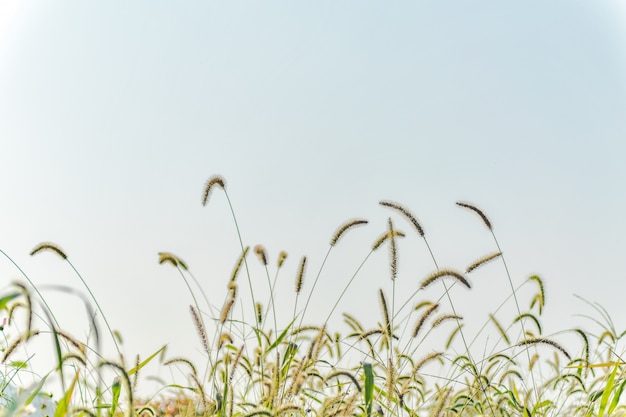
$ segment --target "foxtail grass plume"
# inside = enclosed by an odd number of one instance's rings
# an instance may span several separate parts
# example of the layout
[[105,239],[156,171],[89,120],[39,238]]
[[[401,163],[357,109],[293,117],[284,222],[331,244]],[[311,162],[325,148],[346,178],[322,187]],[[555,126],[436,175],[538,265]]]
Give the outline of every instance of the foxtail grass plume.
[[236,282],[230,280],[227,286],[228,290],[230,293],[230,297],[231,299],[235,299],[237,295],[238,289]]
[[521,346],[537,344],[546,344],[551,346],[558,350],[569,360],[571,360],[571,356],[569,354],[562,346],[555,342],[549,339],[545,338],[535,338],[531,339],[527,339],[523,341],[518,343],[517,346]]
[[231,277],[230,281],[235,281],[238,274],[243,264],[249,250],[249,246],[243,250],[243,251],[231,275]]
[[183,363],[187,365],[190,369],[192,373],[193,374],[197,376],[197,370],[194,364],[188,359],[180,357],[176,357],[168,360],[163,363],[164,366],[167,366],[178,363]]
[[486,226],[489,230],[492,230],[492,226],[491,223],[487,217],[484,213],[484,212],[474,205],[467,202],[457,202],[456,204],[461,207],[466,208],[474,212],[479,215]]
[[304,256],[301,261],[297,276],[296,278],[295,289],[296,294],[299,294],[301,290],[303,281],[304,273],[305,271],[307,258]]
[[454,314],[443,314],[435,319],[432,323],[432,328],[434,328],[440,325],[445,321],[450,320],[462,320],[463,318],[464,317]]
[[225,189],[225,180],[220,176],[216,175],[207,180],[204,191],[202,201],[202,206],[206,206],[209,196],[211,191],[214,186],[219,186],[220,188]]
[[324,378],[324,382],[328,381],[328,380],[333,378],[337,378],[341,376],[348,378],[353,384],[359,393],[362,390],[360,385],[358,381],[355,376],[351,373],[347,371],[343,370],[336,370]]
[[483,257],[479,259],[470,265],[466,268],[466,273],[470,273],[471,272],[475,269],[493,260],[502,255],[503,254],[499,251],[492,254]]
[[25,333],[20,336],[15,340],[5,349],[3,357],[0,363],[4,364],[10,355],[14,352],[16,348],[31,337],[39,334],[39,330],[33,330],[29,333]]
[[195,326],[198,334],[201,340],[203,348],[208,355],[209,352],[209,347],[207,334],[205,330],[204,325],[200,317],[200,315],[196,308],[190,305],[190,310],[193,320]]
[[379,289],[379,295],[380,303],[384,318],[384,323],[387,335],[390,339],[392,336],[392,331],[389,313],[387,303],[382,289]]
[[231,297],[226,303],[223,308],[220,315],[220,324],[224,324],[227,320],[231,310],[235,301],[235,297]]
[[257,318],[257,323],[260,324],[262,323],[263,309],[262,303],[258,302],[255,305],[256,314]]
[[442,417],[446,415],[446,413],[444,409],[449,397],[453,390],[452,386],[441,389],[438,394],[439,398],[435,406],[431,416],[436,417]]
[[383,332],[383,330],[379,329],[370,329],[372,330],[365,331],[359,334],[358,338],[356,339],[359,341],[366,339],[371,336],[376,335],[382,334]]
[[397,203],[389,201],[380,201],[379,204],[383,206],[391,208],[399,212],[412,223],[419,235],[423,237],[425,235],[424,231],[422,227],[415,217],[409,210]]
[[437,359],[443,356],[443,352],[433,352],[424,357],[416,363],[415,364],[412,370],[412,375],[414,375],[427,363],[435,359]]
[[[26,334],[30,334],[32,329],[33,315],[32,303],[31,299],[30,294],[27,287],[23,284],[19,282],[13,282],[13,285],[20,289],[25,301],[24,306],[27,311],[27,325]],[[13,311],[13,307],[19,304],[15,304],[11,308],[9,312],[9,323],[12,317]]]
[[420,288],[422,289],[428,286],[439,279],[448,276],[454,278],[468,288],[471,288],[471,285],[463,275],[455,271],[447,269],[443,269],[433,273],[422,282]]
[[175,267],[180,267],[185,270],[188,270],[187,264],[181,259],[175,255],[171,253],[167,252],[160,252],[158,253],[159,257],[159,264],[168,263],[172,264]]
[[[372,251],[376,251],[385,241],[391,237],[391,235],[389,232],[385,232],[376,240],[372,246]],[[405,237],[405,235],[402,231],[398,230],[393,230],[393,236],[396,237]]]
[[304,410],[302,406],[294,403],[288,403],[284,404],[277,408],[274,414],[269,413],[270,416],[274,415],[278,416],[287,415],[303,415],[308,414]]
[[389,249],[390,247],[390,260],[391,280],[395,280],[397,276],[397,259],[396,240],[395,240],[393,224],[391,218],[388,218],[389,236],[390,244]]
[[220,336],[218,340],[218,349],[220,349],[226,344],[231,344],[233,343],[233,339],[231,335],[227,332],[223,332]]
[[539,313],[541,316],[545,302],[545,291],[542,279],[537,275],[533,275],[527,280],[536,282],[539,288],[539,292],[533,299],[530,306],[531,310],[535,304],[538,304]]
[[307,356],[312,363],[317,363],[321,350],[325,343],[324,342],[325,336],[327,336],[326,329],[326,322],[321,327],[317,335],[312,344]]
[[287,257],[287,252],[283,251],[282,250],[279,254],[277,264],[278,268],[281,268],[283,264]]
[[396,391],[396,371],[395,366],[391,357],[389,357],[387,363],[386,377],[385,386],[387,393],[387,407],[390,408],[392,402],[393,396]]
[[196,386],[198,392],[201,398],[202,407],[205,413],[209,414],[208,413],[209,408],[208,403],[204,389],[202,384],[196,375],[192,374],[191,376]]
[[261,263],[265,266],[268,264],[267,259],[266,251],[262,245],[256,245],[254,249],[255,252]]
[[57,245],[53,243],[49,242],[42,242],[33,249],[30,254],[32,256],[36,254],[41,251],[51,251],[55,253],[63,259],[67,259],[67,256],[63,250]]
[[231,384],[233,379],[234,379],[235,372],[238,365],[242,356],[245,345],[242,345],[238,350],[233,361],[229,375],[229,380],[228,378],[229,385]]
[[429,316],[437,310],[439,306],[440,305],[436,303],[432,305],[431,305],[422,315],[419,319],[413,331],[412,336],[412,337],[416,338],[418,334],[423,325]]
[[336,231],[331,240],[330,244],[331,246],[335,246],[342,235],[349,229],[358,225],[363,225],[368,223],[368,221],[363,219],[354,219],[349,221],[344,224]]

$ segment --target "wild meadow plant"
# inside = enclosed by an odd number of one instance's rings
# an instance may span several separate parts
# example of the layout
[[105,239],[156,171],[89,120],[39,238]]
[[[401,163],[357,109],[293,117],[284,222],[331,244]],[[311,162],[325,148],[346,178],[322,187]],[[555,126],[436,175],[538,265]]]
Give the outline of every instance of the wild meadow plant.
[[[277,282],[290,257],[283,251],[272,261],[263,245],[246,246],[223,178],[214,175],[205,185],[201,203],[206,206],[212,193],[219,188],[227,200],[240,248],[231,276],[226,280],[222,300],[212,303],[185,261],[170,252],[159,252],[159,263],[172,266],[190,293],[189,311],[206,361],[198,364],[183,356],[169,356],[164,345],[147,358],[128,363],[119,350],[120,336],[112,330],[100,305],[85,280],[57,245],[43,242],[31,253],[50,252],[66,262],[86,289],[89,298],[73,288],[55,288],[83,301],[90,328],[82,341],[61,328],[42,292],[6,253],[1,254],[21,272],[24,282],[13,282],[0,293],[2,367],[0,371],[0,415],[163,416],[433,416],[626,416],[626,407],[619,402],[626,380],[626,367],[621,358],[623,332],[619,332],[605,310],[598,304],[587,302],[597,317],[584,316],[597,330],[569,329],[546,336],[541,325],[547,299],[542,278],[534,274],[516,285],[487,214],[470,202],[456,204],[476,216],[493,239],[493,249],[461,270],[439,264],[439,255],[433,250],[421,223],[407,207],[392,201],[380,201],[381,208],[388,211],[387,222],[336,296],[323,295],[329,302],[329,314],[312,318],[311,303],[331,257],[349,234],[370,223],[364,219],[348,220],[331,235],[325,257],[316,269],[305,255],[296,259],[293,296],[285,300]],[[501,304],[478,323],[467,320],[459,300],[475,290],[472,277],[500,262],[509,291],[501,296]],[[374,258],[380,258],[383,246],[387,248],[388,285],[370,289],[378,301],[379,318],[376,323],[365,322],[349,312],[338,313],[353,287],[361,284]],[[422,242],[430,272],[408,286],[401,283],[399,248],[410,238]],[[24,387],[19,377],[29,371],[31,339],[51,335],[55,364]],[[153,397],[138,398],[139,372],[153,360],[175,373]],[[117,358],[103,357],[101,321],[117,351]],[[263,277],[257,277],[250,262],[259,262]],[[505,305],[511,307],[512,314],[502,312]],[[260,292],[258,282],[268,287]],[[480,349],[482,339],[490,340]]]

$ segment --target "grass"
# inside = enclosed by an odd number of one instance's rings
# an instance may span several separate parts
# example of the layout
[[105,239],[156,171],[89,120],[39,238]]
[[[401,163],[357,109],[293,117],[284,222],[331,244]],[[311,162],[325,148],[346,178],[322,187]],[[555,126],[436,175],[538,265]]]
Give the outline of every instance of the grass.
[[[335,298],[327,296],[330,314],[312,318],[310,303],[329,260],[348,234],[369,223],[363,219],[348,220],[330,238],[327,253],[317,269],[304,256],[298,260],[292,298],[283,300],[277,284],[289,256],[283,251],[273,263],[262,244],[250,249],[243,240],[224,180],[217,175],[206,182],[202,202],[205,206],[219,187],[228,202],[241,250],[230,277],[224,280],[223,303],[213,306],[187,264],[173,253],[159,252],[159,263],[172,266],[190,293],[192,304],[181,308],[189,308],[206,360],[198,364],[184,357],[168,355],[165,346],[129,364],[119,351],[120,338],[110,327],[104,312],[85,280],[58,246],[49,242],[36,246],[33,255],[46,250],[66,261],[86,289],[89,297],[74,289],[62,289],[70,297],[82,299],[90,326],[87,339],[79,340],[61,328],[42,293],[6,253],[1,254],[22,273],[23,282],[13,282],[0,293],[2,352],[0,414],[7,417],[34,413],[38,415],[129,416],[383,416],[626,416],[620,397],[626,382],[626,366],[620,355],[624,332],[619,333],[606,311],[598,304],[587,302],[595,315],[583,317],[597,329],[593,333],[576,327],[545,336],[541,322],[547,303],[543,280],[535,275],[516,285],[511,276],[502,250],[487,214],[469,202],[456,203],[477,217],[468,221],[481,221],[493,238],[494,250],[473,262],[463,271],[440,266],[421,224],[409,209],[395,202],[381,201],[381,206],[388,210],[387,224]],[[479,322],[466,322],[460,300],[473,292],[473,276],[499,262],[511,292],[502,296],[501,305]],[[368,304],[365,298],[345,300],[346,295],[363,276],[374,259],[383,257],[382,248],[386,247],[390,280],[383,287],[370,289],[379,302],[379,316],[375,323],[365,322],[349,312],[338,313],[340,307]],[[409,290],[401,282],[399,249],[407,239],[423,240],[432,270]],[[19,387],[22,375],[29,372],[30,342],[45,335],[52,339],[50,348],[56,361],[30,384]],[[150,362],[173,371],[172,381],[163,381],[162,388],[146,399],[138,395],[140,376]],[[111,338],[118,356],[106,359],[102,352],[102,337]],[[250,262],[260,262],[264,277],[253,276]],[[267,287],[263,292],[254,286],[260,281]],[[399,225],[407,226],[410,232],[400,230]],[[108,331],[100,331],[100,320]]]

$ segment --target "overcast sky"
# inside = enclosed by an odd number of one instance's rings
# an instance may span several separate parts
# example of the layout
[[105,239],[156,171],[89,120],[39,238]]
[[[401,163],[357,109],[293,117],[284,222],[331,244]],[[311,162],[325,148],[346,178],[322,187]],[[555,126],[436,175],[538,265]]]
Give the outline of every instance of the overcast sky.
[[[548,333],[585,323],[576,313],[594,314],[573,293],[603,304],[622,325],[626,240],[626,144],[626,9],[616,1],[423,1],[209,2],[123,1],[92,2],[0,1],[0,244],[37,285],[59,284],[82,288],[70,268],[51,254],[27,255],[42,240],[60,244],[91,287],[112,325],[124,335],[127,356],[148,355],[167,342],[172,355],[195,356],[201,347],[189,315],[190,296],[174,268],[158,264],[158,251],[171,251],[186,261],[215,304],[221,307],[228,278],[241,249],[224,194],[215,189],[206,208],[200,205],[205,180],[216,173],[224,176],[246,245],[264,244],[269,254],[272,277],[279,250],[290,253],[279,280],[285,305],[293,306],[293,282],[301,255],[308,255],[310,264],[303,291],[307,292],[337,227],[351,217],[367,217],[371,224],[344,236],[325,268],[307,322],[322,322],[339,291],[387,225],[389,214],[408,237],[399,242],[399,284],[413,289],[434,268],[424,244],[405,221],[377,204],[382,198],[401,202],[419,218],[440,265],[462,270],[475,259],[496,249],[480,218],[455,206],[457,200],[473,201],[489,215],[516,285],[535,273],[546,280]],[[390,289],[387,252],[383,249],[359,277],[342,308],[378,321],[377,288]],[[469,294],[458,290],[459,306],[493,309],[511,293],[501,263],[496,263],[470,277],[474,286]],[[63,324],[82,336],[87,332],[81,305],[75,298],[46,289]],[[0,260],[3,286],[21,276],[8,260]],[[252,255],[249,264],[262,299],[266,277]]]

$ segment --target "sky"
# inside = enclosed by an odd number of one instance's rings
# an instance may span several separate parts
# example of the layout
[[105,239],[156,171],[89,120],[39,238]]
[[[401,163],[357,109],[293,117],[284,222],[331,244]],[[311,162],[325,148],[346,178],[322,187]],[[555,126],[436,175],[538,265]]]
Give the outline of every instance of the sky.
[[[240,248],[227,199],[214,189],[206,208],[200,204],[205,181],[216,173],[224,177],[245,245],[266,247],[272,277],[280,250],[290,254],[279,276],[277,296],[287,306],[280,319],[289,320],[293,303],[293,282],[301,256],[309,257],[303,291],[309,291],[336,228],[350,218],[367,218],[371,223],[342,237],[321,274],[306,322],[322,321],[336,297],[392,217],[395,226],[408,234],[399,244],[399,295],[408,292],[434,269],[425,246],[406,221],[377,204],[381,200],[399,201],[419,219],[440,265],[461,270],[476,259],[495,250],[493,239],[478,217],[454,205],[459,199],[477,204],[489,216],[516,286],[535,273],[545,280],[547,295],[545,319],[547,335],[573,326],[592,327],[580,314],[595,314],[576,294],[605,306],[621,329],[624,273],[622,261],[626,247],[625,145],[626,119],[626,8],[618,1],[432,2],[171,2],[161,1],[57,2],[0,0],[0,246],[47,296],[64,326],[84,337],[87,326],[80,299],[50,288],[54,283],[85,291],[71,268],[52,253],[28,254],[41,241],[58,243],[91,288],[113,328],[122,332],[125,355],[146,357],[166,343],[172,355],[199,358],[201,347],[188,311],[192,300],[175,268],[158,264],[158,252],[169,251],[184,259],[213,302],[220,307]],[[343,309],[378,321],[377,290],[391,291],[386,250],[378,251],[344,299]],[[494,263],[470,278],[475,287],[468,294],[456,289],[460,310],[493,310],[511,293],[501,263]],[[265,274],[253,255],[248,262],[259,299],[267,296]],[[2,290],[23,277],[8,259],[0,259]]]

